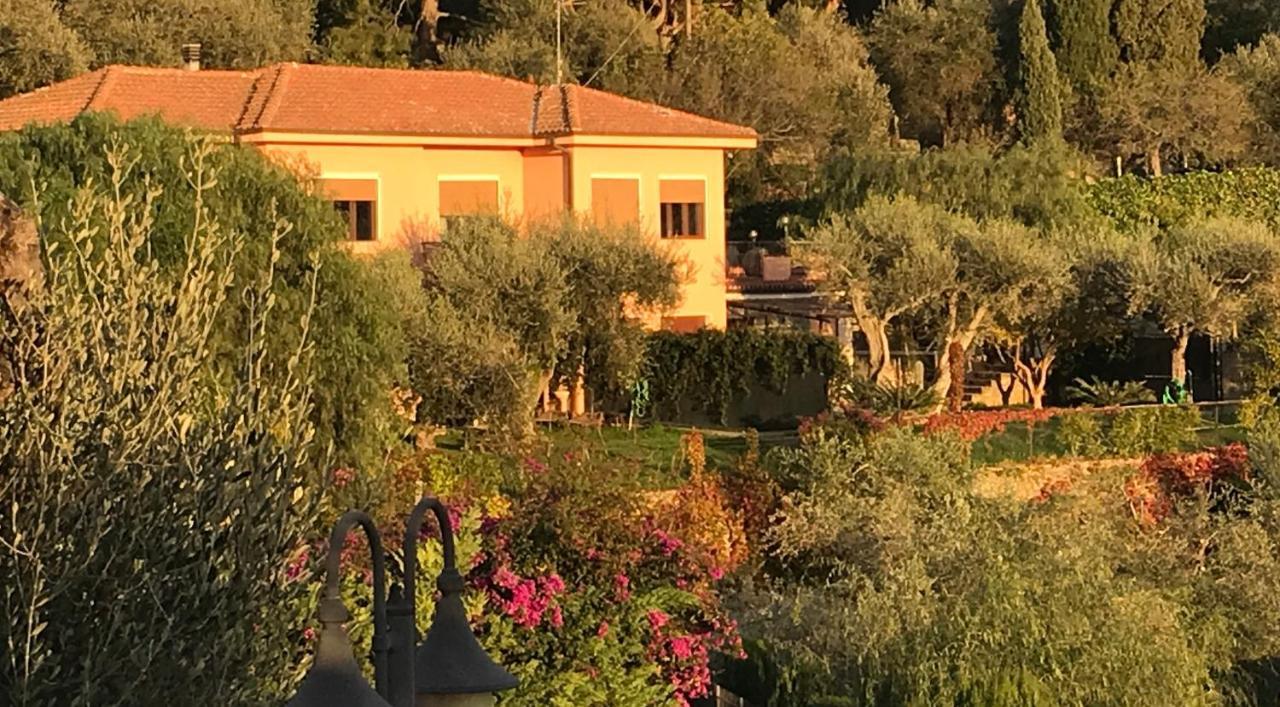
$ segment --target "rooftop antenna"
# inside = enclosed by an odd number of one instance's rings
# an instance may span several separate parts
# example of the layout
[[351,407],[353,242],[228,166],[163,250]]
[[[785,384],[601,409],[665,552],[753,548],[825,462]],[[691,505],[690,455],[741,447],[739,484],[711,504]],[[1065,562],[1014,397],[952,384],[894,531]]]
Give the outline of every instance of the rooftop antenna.
[[560,86],[563,82],[562,37],[562,22],[563,0],[556,0],[556,84]]

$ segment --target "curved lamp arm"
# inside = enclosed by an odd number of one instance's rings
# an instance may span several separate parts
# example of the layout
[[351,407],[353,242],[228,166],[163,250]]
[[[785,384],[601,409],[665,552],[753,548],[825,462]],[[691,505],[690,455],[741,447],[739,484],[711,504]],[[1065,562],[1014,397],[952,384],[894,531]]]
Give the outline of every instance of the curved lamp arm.
[[370,516],[362,511],[352,510],[344,514],[336,523],[330,536],[328,554],[326,560],[326,580],[323,604],[328,602],[332,608],[334,602],[341,609],[340,586],[340,567],[341,555],[347,535],[357,524],[362,528],[368,540],[372,557],[374,632],[372,647],[375,681],[379,694],[386,698],[387,674],[387,603],[385,560],[380,537],[375,524]]
[[452,529],[445,506],[435,497],[424,497],[413,509],[406,522],[404,541],[404,596],[416,605],[415,580],[417,565],[417,542],[427,511],[433,512],[439,525],[443,550],[443,561],[445,574],[451,569],[456,573],[456,554]]

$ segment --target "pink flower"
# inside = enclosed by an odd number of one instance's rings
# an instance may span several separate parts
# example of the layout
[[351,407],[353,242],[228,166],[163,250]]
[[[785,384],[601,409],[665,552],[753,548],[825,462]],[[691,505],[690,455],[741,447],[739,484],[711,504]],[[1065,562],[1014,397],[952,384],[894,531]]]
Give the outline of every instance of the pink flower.
[[314,640],[316,636],[316,633],[313,627],[308,626],[304,629],[303,634],[303,638],[308,641]]
[[541,580],[544,591],[552,595],[557,595],[563,593],[565,589],[565,585],[561,577],[557,573],[552,573]]
[[563,626],[563,615],[561,609],[554,598],[565,590],[564,581],[555,573],[536,579],[523,578],[505,567],[500,567],[491,577],[490,595],[503,612],[522,628],[536,628],[542,624],[545,617],[554,629]]
[[610,628],[610,624],[606,619],[600,623],[596,632],[597,637],[602,638],[607,636]]
[[630,600],[630,581],[627,575],[620,573],[615,576],[614,580],[615,596],[618,601],[624,602]]
[[713,580],[719,581],[723,578],[725,573],[723,568],[718,566],[714,566],[710,568],[709,573]]
[[497,569],[493,576],[493,580],[496,585],[505,589],[513,589],[520,583],[520,578],[504,566]]
[[671,651],[675,658],[682,660],[686,660],[693,656],[693,644],[695,640],[692,636],[681,636],[671,639],[670,646]]
[[683,542],[660,529],[657,529],[653,531],[655,537],[658,541],[660,550],[664,556],[669,557],[683,546]]
[[332,470],[332,481],[334,485],[339,488],[345,487],[349,483],[354,480],[356,475],[354,470],[343,467]]
[[647,613],[647,617],[651,630],[658,631],[667,625],[670,619],[669,615],[659,609],[652,609]]
[[522,462],[522,467],[527,471],[534,474],[544,474],[548,469],[547,465],[533,457],[525,457]]

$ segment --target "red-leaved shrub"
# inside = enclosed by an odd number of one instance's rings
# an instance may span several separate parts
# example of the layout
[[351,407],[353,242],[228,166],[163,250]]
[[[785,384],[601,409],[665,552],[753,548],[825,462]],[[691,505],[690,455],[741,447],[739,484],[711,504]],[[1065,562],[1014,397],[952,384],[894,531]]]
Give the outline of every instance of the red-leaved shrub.
[[993,433],[1002,432],[1009,424],[1019,422],[1032,425],[1046,422],[1056,416],[1069,411],[1051,408],[1041,409],[1000,409],[963,411],[958,413],[945,412],[933,415],[926,419],[922,429],[927,435],[945,431],[954,431],[964,440],[973,441]]
[[1146,460],[1137,474],[1125,483],[1125,492],[1135,517],[1145,526],[1155,525],[1171,513],[1176,500],[1202,493],[1212,494],[1217,486],[1225,482],[1249,481],[1251,469],[1247,449],[1243,444],[1236,443],[1193,453],[1156,454]]

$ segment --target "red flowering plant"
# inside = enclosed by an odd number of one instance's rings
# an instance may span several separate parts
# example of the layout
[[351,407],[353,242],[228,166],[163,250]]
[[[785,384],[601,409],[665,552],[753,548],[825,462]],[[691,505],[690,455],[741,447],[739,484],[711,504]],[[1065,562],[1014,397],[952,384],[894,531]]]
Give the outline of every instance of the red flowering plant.
[[1144,462],[1138,473],[1126,481],[1124,490],[1135,518],[1145,527],[1154,527],[1173,512],[1178,500],[1202,494],[1212,499],[1223,499],[1241,484],[1248,483],[1251,477],[1251,466],[1246,445],[1236,443],[1193,453],[1154,454]]

